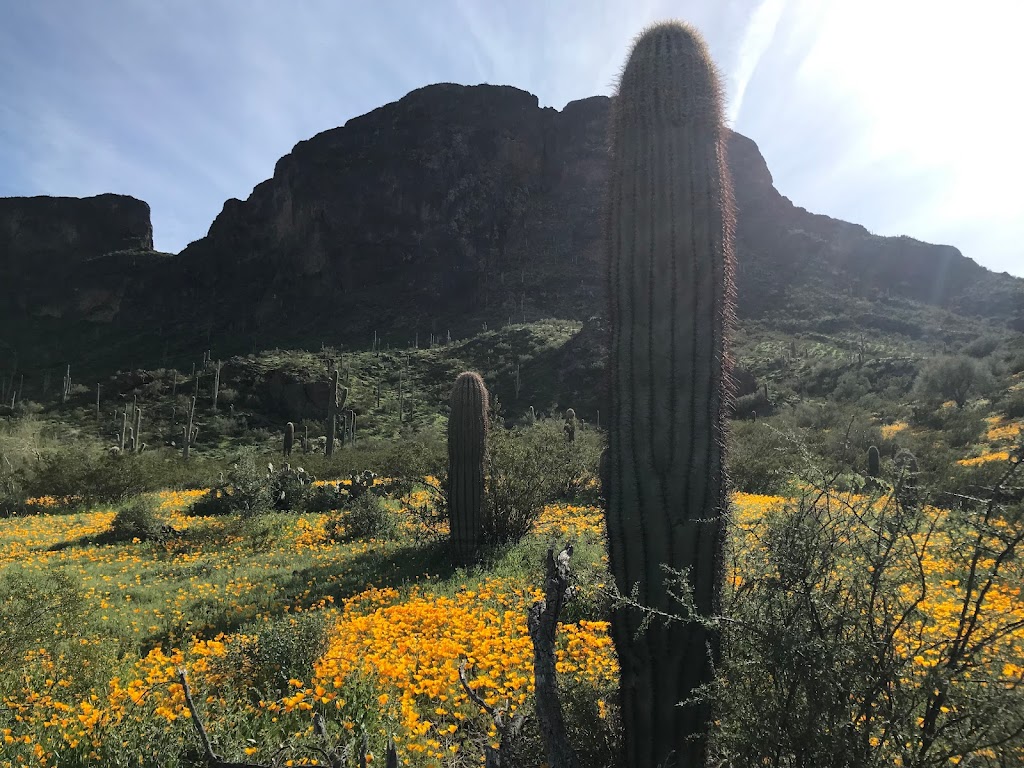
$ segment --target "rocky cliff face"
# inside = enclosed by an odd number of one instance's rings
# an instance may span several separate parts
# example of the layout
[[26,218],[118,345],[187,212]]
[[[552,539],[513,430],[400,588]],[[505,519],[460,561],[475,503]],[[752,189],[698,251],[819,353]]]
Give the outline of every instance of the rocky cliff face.
[[603,153],[606,99],[576,101],[561,112],[540,108],[535,96],[509,87],[438,85],[412,92],[405,98],[303,142],[277,163],[273,178],[257,186],[247,201],[229,200],[206,236],[179,255],[180,285],[195,305],[209,306],[227,295],[241,299],[247,308],[244,317],[233,313],[227,320],[236,325],[304,324],[303,313],[316,312],[318,325],[333,332],[418,327],[424,333],[445,331],[466,317],[499,318],[590,312],[598,293],[600,212],[605,172]]
[[[278,162],[273,178],[257,186],[247,201],[229,200],[206,236],[181,253],[178,266],[204,288],[194,298],[205,309],[232,296],[243,298],[247,311],[224,318],[238,330],[283,323],[297,327],[318,325],[325,333],[371,334],[373,329],[440,331],[472,321],[545,316],[587,317],[602,310],[601,221],[606,176],[605,131],[610,99],[597,97],[568,104],[562,111],[539,107],[536,97],[512,87],[432,85],[302,143]],[[863,227],[806,212],[778,193],[764,160],[753,141],[732,133],[728,152],[738,203],[739,307],[741,315],[758,315],[795,297],[810,283],[822,282],[855,296],[898,295],[960,311],[1006,316],[1024,305],[1019,281],[999,279],[951,247],[872,235]],[[995,285],[1015,284],[999,302],[977,300]],[[297,316],[315,311],[317,320]]]
[[111,253],[151,253],[154,246],[149,204],[128,196],[104,194],[87,198],[48,197],[0,198],[0,276],[0,295],[29,315],[62,315],[70,310],[90,318],[99,309],[98,319],[110,319],[117,311],[116,303],[136,270],[138,259],[121,259],[120,269],[113,272],[105,266]]
[[[146,203],[111,195],[80,201],[29,199],[0,201],[0,274],[9,275],[21,305],[43,306],[55,272],[73,275],[74,295],[54,304],[77,316],[146,328],[184,329],[227,344],[335,341],[365,344],[375,331],[396,341],[478,329],[481,323],[554,316],[586,318],[604,311],[601,225],[607,168],[605,136],[610,100],[601,96],[570,103],[562,111],[539,107],[536,96],[510,87],[440,84],[413,91],[402,99],[296,145],[245,201],[229,199],[205,236],[171,259],[155,257]],[[800,302],[810,286],[868,300],[885,293],[1024,324],[1024,281],[990,273],[949,246],[933,246],[907,238],[878,238],[859,226],[806,212],[778,193],[764,160],[753,141],[732,133],[728,152],[738,207],[739,309],[741,316],[759,316],[775,307]],[[39,280],[38,264],[45,264],[49,282]]]

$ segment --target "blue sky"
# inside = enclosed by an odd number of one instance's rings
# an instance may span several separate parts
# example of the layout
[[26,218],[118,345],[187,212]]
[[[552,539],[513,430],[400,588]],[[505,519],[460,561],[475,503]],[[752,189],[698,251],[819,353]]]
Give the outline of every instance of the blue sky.
[[878,234],[905,234],[932,242],[952,244],[986,267],[1024,276],[1024,88],[1023,0],[643,0],[558,2],[475,0],[345,2],[338,0],[0,0],[0,196],[45,194],[79,196],[118,191],[150,203],[157,248],[173,252],[202,237],[228,197],[245,198],[294,144],[432,82],[510,84],[537,94],[542,105],[560,108],[573,99],[610,93],[633,36],[649,23],[666,18],[686,19],[702,30],[726,79],[732,127],[758,142],[780,191],[802,207],[862,224]]

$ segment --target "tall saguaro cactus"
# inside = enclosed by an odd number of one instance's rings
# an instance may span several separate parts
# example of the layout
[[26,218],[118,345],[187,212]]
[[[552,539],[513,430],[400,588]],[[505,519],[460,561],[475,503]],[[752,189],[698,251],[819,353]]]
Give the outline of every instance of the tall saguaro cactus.
[[484,484],[489,402],[488,392],[480,375],[474,372],[463,372],[457,378],[450,396],[451,410],[448,425],[448,444],[449,466],[448,507],[451,541],[456,557],[466,563],[478,555],[483,544],[484,522]]
[[[724,459],[726,405],[731,395],[728,339],[733,313],[733,199],[726,165],[722,94],[714,65],[700,34],[674,21],[649,28],[637,39],[621,76],[611,122],[611,169],[606,228],[611,320],[609,452],[605,492],[611,567],[618,589],[654,609],[677,614],[682,610],[670,595],[665,567],[686,573],[692,585],[695,609],[706,616],[718,611],[727,505]],[[636,768],[703,766],[710,711],[706,705],[679,705],[711,678],[720,643],[717,633],[696,622],[654,622],[641,632],[641,612],[624,606],[614,613],[612,631],[621,667],[620,689],[626,765]]]

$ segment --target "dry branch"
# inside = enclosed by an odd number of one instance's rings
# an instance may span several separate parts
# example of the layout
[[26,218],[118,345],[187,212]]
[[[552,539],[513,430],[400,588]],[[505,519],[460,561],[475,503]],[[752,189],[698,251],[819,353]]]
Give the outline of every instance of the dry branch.
[[567,737],[563,712],[558,696],[556,666],[555,641],[559,616],[566,602],[572,595],[573,590],[570,583],[569,561],[572,554],[572,547],[569,543],[556,557],[553,549],[548,549],[546,565],[545,598],[533,604],[528,612],[528,626],[534,649],[535,692],[537,717],[550,768],[578,768],[579,763]]

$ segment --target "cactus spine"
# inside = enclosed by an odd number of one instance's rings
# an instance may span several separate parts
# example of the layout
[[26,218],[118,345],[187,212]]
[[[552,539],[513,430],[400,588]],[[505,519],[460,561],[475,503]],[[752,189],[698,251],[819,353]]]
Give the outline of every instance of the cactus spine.
[[284,434],[283,453],[286,456],[290,456],[292,452],[294,441],[295,427],[293,422],[287,422]]
[[[727,504],[724,462],[725,410],[732,391],[727,337],[732,321],[733,201],[726,163],[721,89],[705,44],[696,31],[676,22],[649,27],[637,40],[621,76],[611,124],[611,164],[606,227],[611,321],[609,453],[605,490],[611,569],[621,594],[636,592],[640,604],[675,614],[681,607],[671,598],[663,566],[688,573],[696,611],[707,616],[719,610]],[[623,606],[613,613],[612,632],[621,667],[620,686],[625,755],[622,764],[637,768],[704,766],[710,713],[708,705],[678,706],[711,678],[721,649],[718,633],[693,622],[653,623],[640,634],[642,615]]]
[[868,473],[870,477],[875,478],[879,477],[880,471],[880,461],[879,452],[876,446],[873,445],[868,448]]
[[457,558],[463,562],[470,562],[479,554],[484,541],[484,483],[489,401],[488,392],[480,375],[474,372],[463,372],[456,380],[450,396],[451,408],[448,425],[449,480],[448,508],[452,547]]

